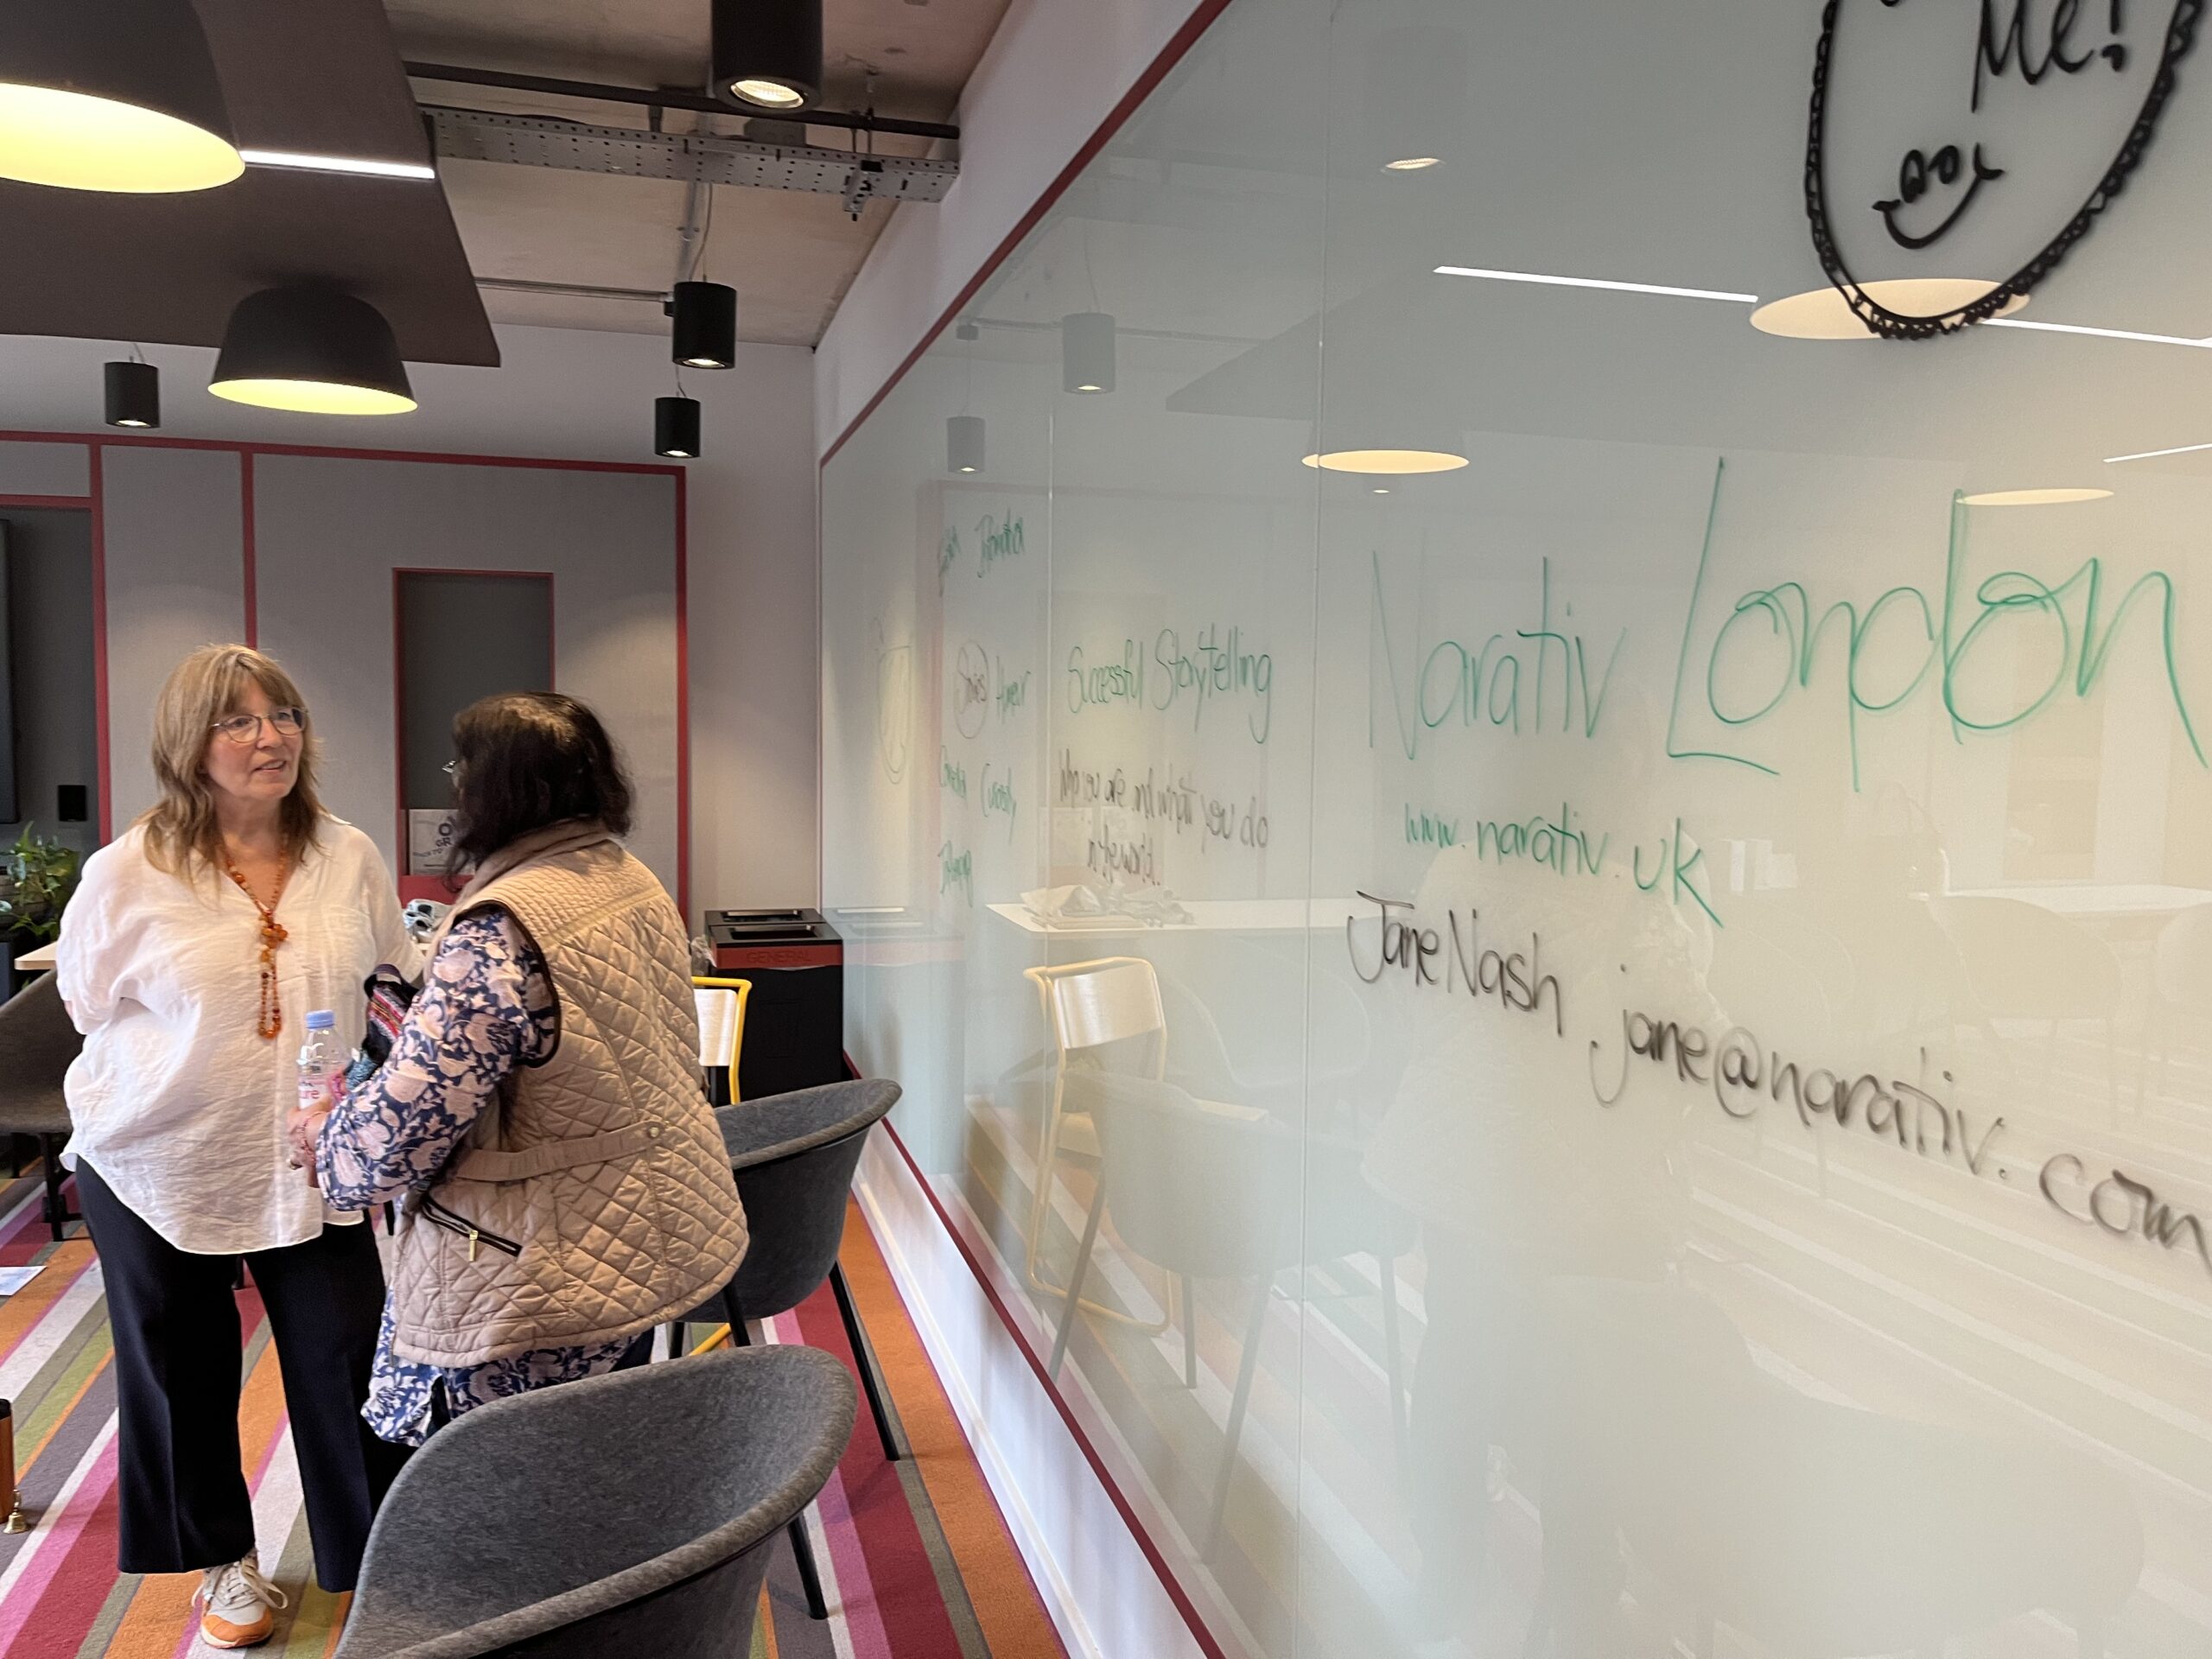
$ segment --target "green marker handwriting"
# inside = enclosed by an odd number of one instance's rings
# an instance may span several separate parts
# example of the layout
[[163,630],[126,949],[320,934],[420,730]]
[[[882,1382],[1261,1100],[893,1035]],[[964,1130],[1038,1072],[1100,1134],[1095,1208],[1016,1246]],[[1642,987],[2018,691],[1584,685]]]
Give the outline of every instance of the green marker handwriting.
[[[1370,647],[1379,646],[1401,745],[1408,760],[1417,758],[1421,733],[1454,722],[1463,728],[1509,728],[1515,734],[1555,730],[1594,739],[1601,721],[1611,678],[1628,633],[1619,632],[1592,685],[1594,652],[1581,635],[1554,627],[1548,557],[1541,561],[1537,627],[1513,630],[1510,639],[1535,645],[1533,672],[1524,669],[1523,649],[1509,645],[1505,632],[1493,632],[1476,648],[1453,637],[1443,639],[1425,651],[1410,686],[1402,683],[1397,649],[1391,634],[1379,553],[1372,559]],[[1557,724],[1548,723],[1546,710],[1554,647],[1560,652]],[[1370,692],[1369,741],[1375,744],[1374,698]],[[1523,720],[1523,683],[1529,684],[1529,712]],[[1572,604],[1566,606],[1560,626],[1573,614]],[[1416,626],[1414,645],[1420,652],[1421,631]]]
[[[2151,570],[2130,585],[2107,617],[2104,561],[2092,556],[2056,587],[2021,570],[1998,571],[1967,591],[1963,582],[1966,512],[1955,497],[1940,598],[1909,584],[1890,587],[1861,607],[1846,598],[1819,607],[1805,583],[1793,580],[1745,592],[1735,599],[1707,649],[1701,683],[1691,663],[1724,470],[1717,466],[1712,508],[1684,620],[1667,729],[1667,752],[1673,760],[1711,759],[1779,776],[1780,766],[1732,747],[1681,747],[1687,686],[1702,685],[1704,714],[1720,727],[1738,731],[1756,726],[1814,685],[1816,671],[1838,659],[1854,790],[1860,783],[1860,717],[1895,710],[1932,682],[1956,740],[2018,727],[2069,690],[2084,701],[2094,691],[2124,624],[2139,600],[2155,595],[2162,665],[2173,705],[2199,765],[2208,764],[2182,684],[2177,644],[2178,592],[2167,572]],[[1987,704],[1974,692],[1974,652],[2004,631],[2041,639],[2054,664],[2049,679],[2032,697]],[[1783,646],[1758,691],[1732,701],[1721,690],[1727,666],[1750,661],[1760,645]]]

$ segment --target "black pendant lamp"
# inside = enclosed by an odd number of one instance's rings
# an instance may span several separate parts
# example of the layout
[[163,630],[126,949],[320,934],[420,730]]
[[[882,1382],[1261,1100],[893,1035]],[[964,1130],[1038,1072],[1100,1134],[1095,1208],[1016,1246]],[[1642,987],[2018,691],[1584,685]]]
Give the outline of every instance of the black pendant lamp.
[[207,41],[191,0],[10,0],[0,7],[0,177],[71,189],[141,194],[193,191],[227,183],[244,171]]
[[374,306],[332,285],[302,283],[262,290],[240,300],[232,314],[209,390],[215,395],[239,404],[302,412],[366,416],[408,412],[416,406],[392,330]]
[[820,95],[823,77],[823,35],[822,0],[714,0],[712,11],[711,85],[715,96],[735,106],[792,111],[810,106]]
[[161,426],[158,372],[152,364],[136,360],[117,360],[104,365],[105,421],[109,426],[125,429],[157,429]]
[[698,402],[687,397],[666,396],[655,399],[655,453],[665,457],[682,459],[695,458],[701,454],[701,409]]
[[734,366],[737,336],[737,296],[734,289],[721,283],[695,281],[677,283],[666,308],[672,320],[671,359],[681,366],[726,370]]
[[948,471],[957,474],[980,474],[985,468],[985,424],[982,417],[970,415],[957,415],[947,418]]
[[1061,320],[1061,334],[1064,391],[1078,394],[1108,393],[1116,390],[1116,329],[1114,316],[1099,312],[1070,314]]

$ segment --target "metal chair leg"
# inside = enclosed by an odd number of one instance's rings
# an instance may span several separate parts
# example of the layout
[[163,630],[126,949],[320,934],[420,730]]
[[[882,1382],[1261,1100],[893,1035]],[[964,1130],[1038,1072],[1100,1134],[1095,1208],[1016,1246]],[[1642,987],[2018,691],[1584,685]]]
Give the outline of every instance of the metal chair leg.
[[747,1347],[751,1345],[749,1332],[745,1323],[741,1305],[731,1287],[726,1286],[720,1295],[731,1333],[732,1344],[735,1347]]
[[65,1239],[67,1222],[71,1219],[62,1190],[67,1173],[60,1163],[59,1155],[65,1143],[60,1137],[42,1135],[39,1139],[45,1188],[45,1214],[54,1242],[60,1243]]
[[1271,1277],[1263,1272],[1258,1275],[1252,1314],[1246,1335],[1225,1431],[1225,1444],[1213,1494],[1203,1558],[1211,1560],[1220,1541],[1230,1485],[1236,1465],[1243,1426],[1257,1366]]
[[1107,1198],[1103,1178],[1097,1182],[1080,1243],[1075,1268],[1063,1309],[1048,1370],[1048,1378],[1055,1381],[1067,1346],[1073,1323],[1081,1302],[1081,1289],[1090,1265]]
[[1184,1339],[1185,1377],[1186,1389],[1195,1390],[1197,1384],[1196,1298],[1192,1276],[1186,1274],[1180,1275],[1181,1301],[1181,1319]]
[[1400,1471],[1409,1469],[1408,1433],[1402,1376],[1402,1361],[1399,1310],[1393,1257],[1377,1252],[1387,1380],[1390,1393],[1390,1418]]
[[898,1461],[902,1455],[893,1430],[879,1380],[877,1366],[839,1262],[833,1262],[829,1277],[887,1460]]
[[817,1620],[826,1620],[829,1613],[804,1524],[804,1516],[803,1513],[790,1522],[787,1529],[810,1616]]

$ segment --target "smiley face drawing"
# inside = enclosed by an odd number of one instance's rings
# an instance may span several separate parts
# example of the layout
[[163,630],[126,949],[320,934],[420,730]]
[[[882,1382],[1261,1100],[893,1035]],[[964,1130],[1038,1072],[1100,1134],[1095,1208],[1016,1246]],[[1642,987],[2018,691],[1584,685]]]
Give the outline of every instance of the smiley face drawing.
[[956,727],[963,738],[974,739],[982,731],[991,703],[989,658],[980,645],[971,640],[960,645],[952,662],[950,688],[953,702]]
[[[1923,339],[1955,332],[2016,306],[2089,232],[2148,150],[2209,0],[1826,0],[1816,54],[1805,171],[1805,200],[1815,250],[1827,274],[1870,331],[1891,339]],[[1976,297],[1936,315],[1895,312],[1865,292],[1863,283],[1910,277],[1962,279]]]

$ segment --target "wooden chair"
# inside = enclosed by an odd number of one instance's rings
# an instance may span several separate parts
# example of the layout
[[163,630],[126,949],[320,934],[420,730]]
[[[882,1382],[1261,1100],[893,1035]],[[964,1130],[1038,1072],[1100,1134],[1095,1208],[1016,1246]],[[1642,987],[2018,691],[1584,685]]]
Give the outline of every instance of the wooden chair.
[[738,1074],[751,982],[743,978],[693,977],[700,1030],[700,1064],[707,1074],[709,1102],[716,1107],[736,1103],[741,1098]]
[[[1066,1296],[1067,1288],[1048,1279],[1039,1268],[1042,1243],[1058,1163],[1064,1157],[1096,1167],[1100,1155],[1097,1133],[1088,1109],[1068,1110],[1067,1090],[1071,1065],[1103,1067],[1120,1045],[1144,1043],[1146,1052],[1135,1074],[1156,1083],[1163,1078],[1166,1058],[1166,1022],[1159,981],[1152,963],[1141,957],[1119,957],[1023,969],[1039,988],[1054,1053],[1052,1082],[1040,1131],[1034,1189],[1025,1239],[1025,1270],[1030,1286],[1053,1296]],[[1169,1319],[1147,1321],[1098,1302],[1080,1304],[1103,1318],[1155,1333],[1165,1329]],[[1172,1281],[1162,1299],[1172,1319],[1176,1300]]]

